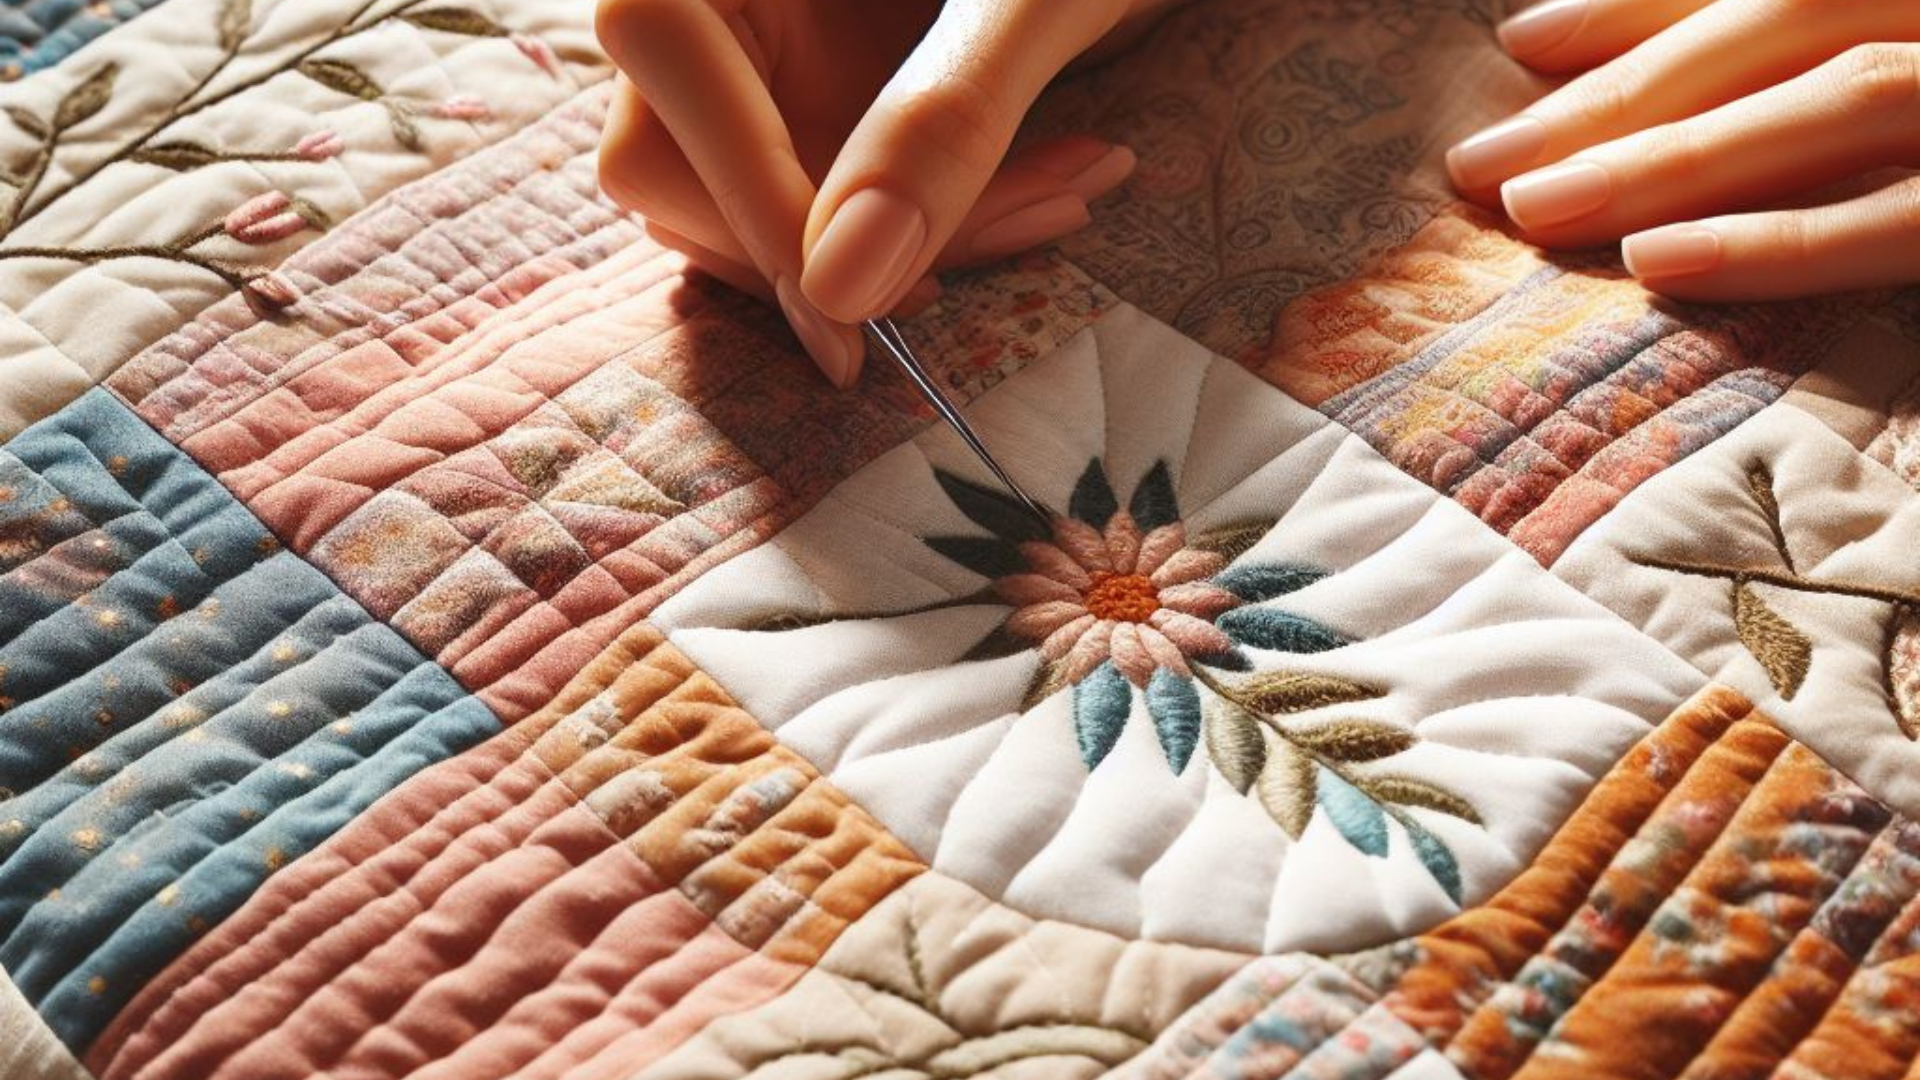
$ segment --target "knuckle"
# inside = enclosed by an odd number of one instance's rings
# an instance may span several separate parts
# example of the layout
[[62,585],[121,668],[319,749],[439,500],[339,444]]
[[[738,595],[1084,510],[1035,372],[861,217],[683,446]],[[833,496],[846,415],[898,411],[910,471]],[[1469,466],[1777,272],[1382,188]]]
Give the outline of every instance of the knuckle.
[[1804,213],[1785,212],[1771,215],[1766,245],[1777,261],[1785,265],[1798,266],[1808,265],[1814,246],[1812,233],[1809,228],[1808,215]]
[[1676,177],[1693,176],[1707,163],[1705,152],[1695,124],[1678,122],[1661,125],[1648,129],[1640,136],[1647,150],[1646,159],[1655,163],[1661,172]]
[[1000,96],[972,78],[951,77],[913,98],[904,110],[903,120],[921,139],[965,170],[988,172],[997,166],[1010,142],[1012,133],[1004,118],[1008,115]]
[[1852,113],[1873,116],[1906,116],[1920,106],[1920,46],[1888,43],[1874,43],[1855,47],[1838,57],[1831,65],[1831,77],[1837,82],[1840,98]]
[[1633,53],[1618,58],[1605,67],[1581,77],[1573,85],[1572,106],[1582,125],[1593,128],[1604,135],[1627,129],[1642,97],[1642,89],[1648,81],[1641,62]]

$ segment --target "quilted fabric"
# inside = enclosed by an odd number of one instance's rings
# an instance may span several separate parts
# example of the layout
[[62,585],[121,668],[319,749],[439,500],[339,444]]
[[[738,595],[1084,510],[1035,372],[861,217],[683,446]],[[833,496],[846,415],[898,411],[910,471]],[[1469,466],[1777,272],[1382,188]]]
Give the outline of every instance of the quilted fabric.
[[1494,48],[1495,0],[1211,0],[1184,5],[1127,52],[1050,87],[1022,139],[1089,130],[1135,148],[1140,171],[1060,244],[943,280],[944,296],[904,329],[940,383],[1049,512],[1039,520],[998,487],[893,365],[875,361],[847,393],[824,384],[776,313],[692,270],[596,189],[596,154],[611,87],[586,4],[519,0],[0,0],[0,1075],[31,1080],[550,1078],[554,1080],[1681,1080],[1911,1080],[1920,1054],[1919,595],[1911,550],[1920,493],[1920,291],[1740,308],[1653,300],[1609,256],[1542,253],[1451,194],[1440,151],[1540,89]]

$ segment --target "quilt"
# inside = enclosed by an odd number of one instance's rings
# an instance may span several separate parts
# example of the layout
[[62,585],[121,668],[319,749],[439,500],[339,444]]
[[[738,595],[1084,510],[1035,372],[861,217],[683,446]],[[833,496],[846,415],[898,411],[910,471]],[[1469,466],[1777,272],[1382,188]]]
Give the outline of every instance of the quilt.
[[1079,235],[963,275],[905,332],[988,441],[1057,516],[1042,526],[1004,495],[899,374],[876,364],[845,394],[820,380],[776,315],[692,270],[596,190],[594,161],[611,78],[583,3],[487,0],[0,0],[0,1074],[11,1080],[507,1079],[628,1080],[1912,1080],[1920,1067],[1920,296],[1910,291],[1748,307],[1686,306],[1646,295],[1608,254],[1545,254],[1450,194],[1439,152],[1539,90],[1493,46],[1498,0],[1208,0],[1186,6],[1124,55],[1059,81],[1034,111],[1027,137],[1086,130],[1136,148],[1141,168]]

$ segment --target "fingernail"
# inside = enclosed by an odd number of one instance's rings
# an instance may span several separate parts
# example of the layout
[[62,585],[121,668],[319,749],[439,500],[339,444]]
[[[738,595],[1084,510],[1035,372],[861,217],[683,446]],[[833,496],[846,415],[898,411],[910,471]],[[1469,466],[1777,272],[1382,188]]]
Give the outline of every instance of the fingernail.
[[1037,246],[1084,227],[1091,219],[1086,203],[1076,194],[1062,193],[1022,208],[981,229],[975,234],[972,244],[973,254],[979,258],[995,258]]
[[800,290],[814,307],[848,324],[877,315],[882,302],[904,284],[902,280],[917,257],[927,235],[927,222],[921,210],[903,197],[878,188],[866,188],[847,198],[833,215],[808,258],[800,282]]
[[1528,116],[1518,116],[1485,129],[1454,146],[1446,155],[1447,168],[1457,187],[1467,190],[1491,187],[1535,165],[1546,146],[1547,132],[1543,122]]
[[1133,173],[1139,162],[1135,153],[1127,146],[1115,146],[1067,181],[1065,187],[1084,202],[1091,202],[1120,185]]
[[857,375],[858,358],[842,331],[826,320],[793,285],[791,278],[782,277],[775,283],[775,293],[783,312],[802,344],[829,380],[839,389],[846,389]]
[[1524,229],[1537,229],[1557,225],[1586,216],[1606,205],[1611,196],[1611,178],[1606,169],[1592,162],[1570,162],[1543,169],[1507,181],[1501,188],[1502,201],[1510,217]]
[[1720,236],[1707,226],[1685,224],[1659,228],[1626,237],[1622,244],[1622,255],[1628,270],[1637,278],[1665,278],[1701,273],[1715,268],[1721,262],[1722,246]]
[[1548,0],[1505,21],[1495,30],[1498,39],[1507,52],[1518,57],[1537,55],[1558,46],[1572,37],[1587,20],[1590,0]]

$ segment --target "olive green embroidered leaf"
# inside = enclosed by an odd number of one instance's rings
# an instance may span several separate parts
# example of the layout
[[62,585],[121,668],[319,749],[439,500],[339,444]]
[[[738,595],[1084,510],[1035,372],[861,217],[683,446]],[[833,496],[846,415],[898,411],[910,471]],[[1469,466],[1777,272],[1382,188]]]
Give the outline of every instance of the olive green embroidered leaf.
[[1739,639],[1766,671],[1774,687],[1785,700],[1792,700],[1809,672],[1813,645],[1808,637],[1763,602],[1748,581],[1737,581],[1733,593],[1735,627]]
[[1065,662],[1055,661],[1041,664],[1030,681],[1022,697],[1020,709],[1023,715],[1044,701],[1067,687]]
[[1385,695],[1381,689],[1336,676],[1308,673],[1274,671],[1260,674],[1238,684],[1237,689],[1247,703],[1263,712],[1274,715],[1295,713],[1337,704],[1345,704],[1375,699]]
[[1427,782],[1406,777],[1389,775],[1362,777],[1357,782],[1361,789],[1378,801],[1398,805],[1422,808],[1450,815],[1477,825],[1483,823],[1476,809],[1463,798]]
[[356,66],[348,62],[326,59],[308,59],[299,63],[296,70],[301,74],[329,89],[368,101],[378,100],[384,93],[381,87]]
[[426,29],[473,36],[498,37],[507,35],[506,29],[485,16],[471,10],[452,8],[437,8],[403,15],[403,20]]
[[966,517],[1001,539],[1013,544],[1048,539],[1048,530],[1036,517],[1010,495],[972,482],[940,469],[934,469],[935,480],[951,501]]
[[290,209],[297,214],[314,230],[324,231],[332,227],[333,219],[323,209],[309,200],[302,197],[296,197],[291,200]]
[[1747,479],[1748,487],[1768,524],[1776,549],[1788,570],[1794,570],[1794,562],[1787,544],[1771,472],[1763,463],[1755,462],[1748,468]]
[[1411,819],[1401,821],[1417,856],[1431,875],[1456,905],[1463,904],[1463,882],[1458,862],[1451,850],[1438,836]]
[[1118,500],[1104,469],[1101,459],[1093,458],[1079,478],[1071,495],[1068,508],[1069,516],[1102,529],[1118,510]]
[[1335,761],[1350,762],[1367,762],[1399,754],[1413,747],[1419,740],[1410,732],[1391,725],[1359,720],[1338,720],[1310,727],[1289,729],[1290,736],[1300,745]]
[[64,130],[82,122],[99,112],[110,101],[119,68],[117,64],[109,62],[97,69],[85,80],[68,92],[57,107],[53,120],[54,130]]
[[218,28],[219,43],[225,52],[234,53],[238,51],[246,38],[252,19],[252,0],[226,0],[219,15]]
[[1266,736],[1257,720],[1236,704],[1210,694],[1205,706],[1204,734],[1209,756],[1218,771],[1241,795],[1248,793],[1267,765],[1268,753]]
[[130,155],[130,160],[160,166],[177,171],[186,171],[222,160],[218,152],[196,143],[185,141],[176,141],[152,145],[141,149]]
[[902,609],[813,613],[787,612],[777,613],[743,625],[740,629],[750,632],[782,632],[808,628],[835,622],[851,622],[904,617],[935,611],[982,605],[998,605],[1002,603],[990,588],[962,596],[939,600]]
[[5,113],[22,132],[35,139],[45,139],[51,131],[39,116],[20,106],[6,106]]
[[1298,840],[1310,824],[1318,794],[1316,780],[1317,767],[1308,758],[1281,742],[1273,747],[1258,780],[1258,797],[1269,814],[1289,836]]
[[1163,459],[1155,462],[1135,489],[1129,504],[1129,512],[1141,530],[1147,531],[1180,521],[1181,514],[1167,462]]
[[1275,519],[1237,521],[1205,532],[1188,540],[1188,546],[1220,555],[1230,562],[1238,558],[1249,550],[1278,523]]
[[414,120],[411,108],[402,103],[389,101],[385,103],[389,114],[390,127],[396,141],[409,150],[419,151],[423,149],[423,143],[419,129]]

